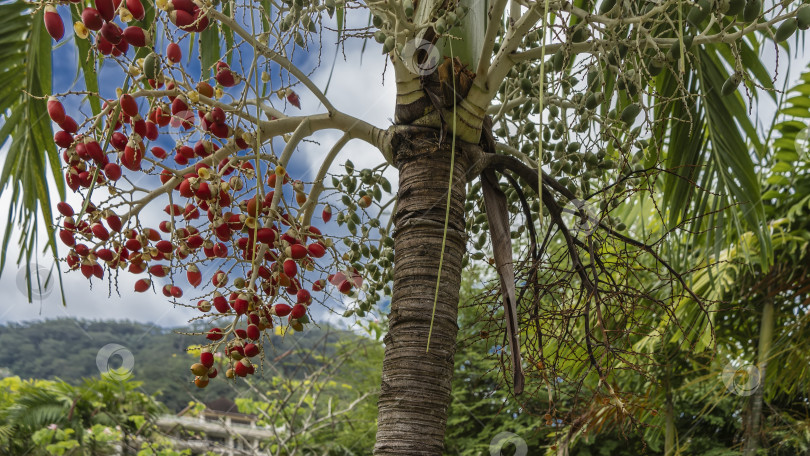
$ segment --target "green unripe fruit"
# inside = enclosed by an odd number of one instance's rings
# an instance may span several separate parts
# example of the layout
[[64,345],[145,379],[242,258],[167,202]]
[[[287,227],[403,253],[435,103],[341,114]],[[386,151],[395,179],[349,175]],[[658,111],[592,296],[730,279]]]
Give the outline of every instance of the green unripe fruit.
[[664,62],[661,58],[653,57],[647,66],[647,69],[651,76],[656,76],[661,73],[664,67]]
[[406,15],[408,19],[412,19],[414,12],[414,8],[413,1],[411,0],[404,0],[403,3],[403,7]]
[[447,29],[446,22],[443,18],[439,18],[436,22],[434,26],[435,31],[439,34],[440,34],[444,33]]
[[388,36],[390,37],[387,37],[383,46],[383,54],[386,54],[390,52],[394,49],[396,43],[395,42],[395,38],[392,36]]
[[726,15],[731,16],[737,15],[742,12],[746,4],[745,0],[729,0],[727,9],[725,12]]
[[724,83],[721,89],[721,93],[723,96],[727,96],[735,92],[742,80],[742,75],[736,72],[730,76]]
[[552,59],[553,69],[558,72],[564,68],[565,60],[565,56],[564,51],[560,50],[553,55]]
[[527,94],[532,92],[533,87],[531,81],[527,78],[522,78],[520,81],[520,85],[523,92],[527,93]]
[[748,0],[744,8],[743,13],[743,20],[746,22],[752,22],[756,20],[760,16],[762,8],[762,0]]
[[381,44],[383,44],[386,40],[386,36],[384,32],[380,30],[379,30],[374,33],[375,42],[376,41]]
[[557,106],[556,105],[552,105],[548,107],[550,117],[557,117],[559,114],[559,110]]
[[641,109],[640,105],[637,103],[633,103],[624,108],[620,116],[621,120],[628,125],[632,124],[640,113]]
[[698,3],[691,8],[687,16],[687,20],[692,26],[697,27],[707,18],[711,10],[711,3],[707,0],[699,0]]
[[604,100],[604,94],[600,92],[596,92],[589,95],[586,100],[586,107],[589,109],[594,109],[601,104]]
[[445,17],[446,19],[447,24],[451,27],[457,23],[458,19],[456,13],[452,11],[448,11]]
[[585,27],[586,26],[576,27],[572,34],[572,41],[576,43],[583,42],[589,38],[591,33],[589,28]]
[[797,9],[796,18],[798,22],[798,28],[802,30],[807,30],[810,26],[810,5],[803,5]]
[[781,42],[786,40],[795,33],[798,26],[798,20],[795,18],[789,18],[784,21],[778,28],[774,36],[774,40],[777,42]]
[[613,9],[616,4],[616,0],[604,0],[600,6],[599,10],[599,14],[604,14],[608,12]]
[[155,79],[160,72],[160,59],[157,58],[154,52],[150,52],[146,57],[143,64],[144,70],[144,76],[148,79]]
[[383,24],[383,20],[381,17],[374,15],[372,18],[372,24],[377,28],[381,28]]

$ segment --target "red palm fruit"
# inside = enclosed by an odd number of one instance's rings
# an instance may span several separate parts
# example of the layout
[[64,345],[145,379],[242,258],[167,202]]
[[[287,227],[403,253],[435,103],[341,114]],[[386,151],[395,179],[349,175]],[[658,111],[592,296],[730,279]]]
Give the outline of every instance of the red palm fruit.
[[155,146],[151,148],[151,152],[156,158],[161,159],[165,159],[167,156],[167,152],[162,148],[158,146]]
[[57,205],[57,209],[60,213],[66,217],[71,217],[75,214],[71,206],[66,202],[59,202]]
[[287,247],[286,252],[287,256],[294,259],[301,259],[307,256],[307,249],[304,245],[298,244],[294,244]]
[[186,242],[189,247],[196,250],[197,249],[203,245],[204,239],[199,235],[195,234],[195,235],[190,235]]
[[215,327],[211,329],[206,333],[206,338],[213,341],[220,340],[223,336],[222,331],[219,327]]
[[214,297],[212,301],[215,308],[221,313],[225,313],[230,311],[230,307],[228,303],[226,298],[217,292],[216,291]]
[[69,133],[74,134],[78,131],[78,125],[74,119],[70,116],[65,116],[65,118],[62,122],[58,123],[61,129],[65,130]]
[[145,10],[143,6],[139,0],[126,0],[126,7],[130,12],[135,19],[140,21],[144,19],[145,15]]
[[215,136],[222,139],[229,138],[232,134],[231,127],[226,124],[212,124],[210,127],[210,132]]
[[124,39],[122,34],[122,39],[120,40],[118,44],[114,45],[113,51],[112,55],[116,57],[117,57],[124,54],[128,51],[129,47],[129,42]]
[[164,208],[164,212],[165,212],[170,215],[181,215],[183,211],[181,207],[176,204],[169,204]]
[[189,146],[185,145],[178,147],[178,152],[186,158],[191,159],[195,157],[194,150],[194,149]]
[[70,146],[73,142],[73,138],[71,134],[63,130],[55,132],[54,138],[54,142],[60,147],[65,148],[71,147]]
[[95,252],[96,256],[100,259],[106,262],[111,261],[113,260],[114,256],[114,254],[112,250],[108,249],[104,248],[106,249],[100,249]]
[[209,383],[209,379],[207,375],[205,376],[201,376],[195,377],[194,384],[199,388],[206,388]]
[[194,191],[192,188],[190,180],[186,178],[182,181],[178,187],[178,192],[179,190],[180,195],[186,198],[190,198],[194,196]]
[[234,368],[234,370],[235,374],[241,377],[245,377],[249,372],[249,367],[248,369],[249,364],[245,364],[245,361],[247,361],[247,357],[235,363]]
[[299,319],[305,315],[307,309],[305,305],[299,303],[294,306],[293,307],[289,315],[290,319]]
[[249,302],[246,300],[244,295],[240,295],[233,303],[233,308],[237,315],[241,315],[247,313],[249,306]]
[[139,116],[139,112],[136,100],[129,94],[123,94],[119,100],[122,111],[127,115],[131,117]]
[[171,296],[175,298],[181,298],[183,295],[182,289],[176,286],[172,286],[170,290]]
[[212,86],[208,83],[204,81],[202,81],[197,84],[196,88],[199,93],[204,96],[211,98],[214,96],[214,90]]
[[106,229],[102,224],[97,222],[92,225],[91,228],[92,231],[95,236],[102,241],[107,241],[109,238],[109,233]]
[[122,176],[122,172],[120,166],[115,163],[108,163],[104,168],[104,172],[106,176],[109,180],[116,181]]
[[198,140],[195,144],[193,151],[197,156],[202,157],[206,157],[210,155],[213,151],[213,145],[210,141],[204,140]]
[[159,251],[165,253],[171,253],[174,248],[171,242],[166,240],[161,240],[156,243],[155,246],[158,250]]
[[197,304],[197,308],[202,312],[208,312],[210,311],[212,307],[210,302],[206,300],[199,300]]
[[104,273],[103,269],[101,265],[95,262],[92,266],[92,274],[96,277],[100,279],[103,279],[103,275]]
[[317,258],[322,258],[325,254],[325,247],[321,243],[318,242],[311,244],[307,247],[307,250],[312,257]]
[[61,18],[54,7],[50,5],[47,5],[44,10],[44,17],[43,17],[46,30],[53,39],[57,41],[61,40],[64,35],[64,25]]
[[351,290],[352,286],[351,282],[347,280],[345,280],[338,285],[338,289],[341,293],[345,294],[349,294]]
[[116,131],[112,134],[110,142],[116,150],[123,151],[127,144],[128,140],[126,136],[121,132]]
[[[248,324],[246,332],[248,338],[252,340],[258,340],[260,337],[260,330],[256,324]],[[255,356],[248,353],[248,348],[246,345],[245,350],[246,356]]]
[[164,277],[169,273],[170,269],[168,266],[164,265],[154,265],[150,267],[149,266],[149,271],[153,276],[160,277]]
[[77,253],[78,254],[83,257],[86,257],[90,252],[89,248],[84,244],[77,244],[74,249]]
[[179,45],[175,43],[170,43],[167,48],[166,55],[168,60],[173,64],[180,62],[182,58],[182,53],[181,49]]
[[111,43],[99,33],[96,36],[96,44],[101,54],[107,56],[111,54],[113,50],[113,44]]
[[100,146],[98,142],[94,140],[87,140],[84,145],[88,154],[92,159],[98,163],[104,162],[106,157]]
[[322,220],[325,222],[329,222],[331,219],[332,215],[332,211],[330,205],[326,205],[323,210],[322,213]]
[[207,368],[211,368],[213,366],[214,362],[214,354],[208,351],[203,351],[200,355],[200,363],[207,367]]
[[299,289],[296,294],[297,299],[297,303],[302,304],[309,304],[311,301],[311,295],[309,291],[305,289]]
[[219,107],[214,107],[211,112],[211,118],[213,123],[224,123],[226,119],[226,115],[223,109]]
[[50,118],[57,124],[63,122],[66,116],[64,108],[61,102],[57,98],[52,96],[48,98],[47,105],[47,110]]
[[[245,345],[244,350],[245,356],[249,357],[253,357],[259,354],[260,351],[258,345],[251,343]],[[250,330],[251,326],[255,329],[256,335],[257,337],[253,340],[258,339],[259,333],[259,328],[255,325],[249,325],[248,328],[249,328],[248,332],[250,335]]]
[[95,5],[98,12],[102,19],[106,21],[110,21],[114,18],[115,12],[116,7],[114,5],[112,0],[94,0]]
[[100,14],[98,10],[94,8],[87,7],[83,10],[81,15],[83,24],[90,30],[99,31],[103,25],[104,21]]
[[122,32],[119,26],[112,22],[105,22],[100,31],[100,33],[108,42],[114,46],[120,44],[122,37]]
[[195,196],[201,200],[209,200],[212,196],[211,191],[209,185],[205,182],[201,182],[198,188],[195,192]]
[[194,15],[184,10],[177,10],[177,9],[170,12],[169,15],[171,22],[177,26],[181,30],[188,32],[194,31],[194,27],[192,25],[194,21]]
[[121,157],[121,163],[128,169],[133,171],[137,171],[141,169],[141,163],[143,155],[138,145],[133,142],[134,141],[129,141],[126,147],[125,147],[123,155]]
[[159,131],[157,126],[154,122],[150,121],[145,121],[146,132],[145,137],[151,141],[157,140],[159,136]]
[[89,279],[93,274],[93,268],[92,264],[86,263],[83,262],[80,267],[81,272],[85,277]]
[[[236,335],[239,339],[245,339],[247,338],[247,334],[245,330],[243,329],[235,329],[235,331],[234,331]],[[237,346],[233,348],[239,352],[239,354],[244,355],[243,347],[241,346]]]
[[74,270],[77,268],[80,260],[79,256],[74,252],[70,252],[67,256],[66,259],[69,269]]
[[119,217],[116,214],[112,213],[105,218],[105,219],[110,229],[116,232],[120,232],[122,228],[122,223]]
[[218,271],[213,275],[212,280],[212,284],[216,287],[221,287],[225,286],[228,282],[228,277],[226,273],[222,271]]
[[146,121],[138,115],[138,116],[130,118],[130,122],[134,132],[143,138],[147,136]]
[[284,303],[280,303],[273,306],[273,310],[277,316],[282,317],[284,317],[290,314],[292,310],[292,307]]
[[275,240],[275,231],[271,228],[261,228],[257,230],[256,238],[260,243],[269,244],[273,244]]
[[190,0],[172,0],[173,9],[178,10],[182,10],[188,12],[189,14],[193,14],[195,9],[195,4]]
[[320,279],[316,281],[315,281],[312,286],[312,290],[316,292],[322,291],[325,288],[326,282],[324,279]]
[[227,257],[228,253],[228,251],[227,246],[223,243],[219,242],[221,243],[217,243],[214,247],[214,254],[218,257],[223,258]]
[[[123,30],[122,35],[125,40],[130,44],[136,47],[142,47],[151,45],[151,38],[148,33],[141,28],[137,26],[129,26]],[[132,0],[137,2],[139,0]]]
[[193,20],[194,22],[193,31],[199,33],[203,32],[207,28],[209,24],[209,20],[207,16],[202,9],[198,8],[194,11]]
[[171,108],[171,112],[174,117],[181,113],[188,111],[188,106],[184,96],[178,96],[172,101]]
[[297,94],[293,91],[289,89],[288,88],[286,97],[288,102],[289,102],[294,106],[299,109],[301,109],[300,99],[299,98]]
[[210,368],[208,373],[207,375],[209,379],[214,378],[217,376],[218,372],[216,368]]
[[224,87],[231,87],[236,85],[236,79],[234,73],[229,69],[224,68],[217,71],[215,79],[216,79],[218,83]]
[[61,240],[65,245],[69,247],[73,247],[75,244],[75,238],[72,232],[65,230],[60,230],[59,235]]
[[201,272],[197,266],[192,264],[189,267],[187,271],[187,278],[189,283],[195,288],[201,284],[202,280]]

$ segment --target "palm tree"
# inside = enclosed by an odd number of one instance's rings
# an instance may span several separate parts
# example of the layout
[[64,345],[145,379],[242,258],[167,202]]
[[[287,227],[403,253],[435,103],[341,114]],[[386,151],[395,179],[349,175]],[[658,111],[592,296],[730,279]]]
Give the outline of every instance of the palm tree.
[[[761,227],[764,215],[753,157],[764,152],[737,87],[773,89],[770,77],[759,60],[759,40],[779,24],[789,24],[775,36],[782,40],[797,27],[795,1],[761,14],[761,4],[753,0],[739,19],[722,4],[716,12],[710,2],[574,2],[453,2],[405,1],[368,4],[376,36],[393,65],[397,87],[396,124],[385,132],[339,111],[309,77],[285,57],[285,42],[305,47],[314,22],[337,18],[339,34],[349,9],[342,1],[304,9],[304,1],[262,12],[264,20],[242,27],[222,5],[207,12],[219,28],[202,33],[201,61],[214,65],[220,46],[216,31],[220,29],[227,47],[248,46],[285,70],[323,104],[326,114],[288,117],[273,108],[266,112],[281,121],[261,127],[261,140],[290,134],[279,163],[286,166],[297,145],[315,130],[331,128],[346,133],[325,160],[324,171],[349,139],[359,138],[379,148],[385,160],[399,169],[399,189],[393,218],[395,230],[393,292],[381,386],[376,454],[440,454],[443,445],[457,331],[458,290],[466,251],[467,215],[484,215],[476,222],[489,228],[504,307],[514,392],[518,394],[525,388],[511,238],[524,232],[510,229],[509,214],[535,207],[525,219],[534,245],[528,284],[539,297],[540,287],[555,274],[562,285],[553,295],[565,306],[572,306],[573,323],[583,326],[585,341],[569,348],[586,365],[596,389],[602,389],[625,411],[609,380],[611,359],[621,353],[607,335],[646,303],[639,298],[640,280],[630,274],[638,257],[645,256],[667,271],[653,276],[668,283],[676,296],[695,295],[680,272],[657,253],[663,241],[684,233],[685,246],[705,246],[716,254],[750,229],[759,240],[762,264],[771,262],[770,242]],[[660,239],[654,240],[640,223],[631,225],[626,235],[612,210],[636,204],[643,197],[659,204]],[[308,222],[322,185],[318,181],[302,214]],[[261,40],[276,31],[283,30],[275,51]],[[615,277],[603,262],[618,262],[625,276]],[[382,290],[392,276],[377,273],[376,290]],[[143,205],[178,182],[172,180],[145,199]],[[557,250],[544,252],[547,237],[553,237]],[[233,107],[251,119],[246,101]],[[626,331],[614,343],[628,343],[635,337]],[[44,182],[45,166],[30,169]],[[214,158],[223,158],[232,150],[226,146]],[[535,236],[534,219],[543,229]],[[556,263],[543,263],[543,252]],[[541,327],[542,315],[530,320]],[[654,303],[666,310],[667,301]]]

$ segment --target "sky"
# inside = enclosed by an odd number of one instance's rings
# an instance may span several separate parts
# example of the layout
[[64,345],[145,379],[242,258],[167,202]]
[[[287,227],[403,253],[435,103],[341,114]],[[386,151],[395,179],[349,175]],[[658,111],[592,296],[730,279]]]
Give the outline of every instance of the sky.
[[[63,306],[58,288],[48,287],[43,295],[36,295],[33,303],[27,303],[24,272],[24,267],[18,267],[13,260],[17,255],[13,255],[0,276],[0,289],[6,290],[4,298],[0,300],[0,324],[11,322],[30,321],[66,317],[93,319],[122,319],[154,324],[164,327],[182,326],[191,318],[200,315],[196,310],[173,306],[160,294],[131,292],[137,277],[127,273],[120,274],[117,283],[120,294],[106,282],[94,282],[92,288],[88,288],[88,281],[78,272],[63,274],[62,281],[68,306]],[[394,77],[391,65],[387,65],[379,44],[369,39],[361,60],[359,56],[363,42],[357,39],[348,41],[344,52],[338,55],[328,95],[338,109],[384,129],[392,123],[395,96]],[[340,136],[340,132],[330,131],[315,135],[320,144],[304,143],[296,153],[295,165],[290,170],[304,179],[312,178],[320,163],[321,157]],[[54,86],[56,90],[66,90],[75,84],[76,52],[74,46],[69,43],[57,49],[54,59]],[[347,157],[359,168],[370,167],[382,162],[379,153],[363,142],[354,139],[343,151],[333,165],[335,170],[341,167]],[[324,87],[329,76],[334,50],[334,33],[325,33],[321,67],[314,68],[315,55],[300,55],[296,63],[313,67],[312,79],[320,87]],[[121,82],[116,69],[102,72],[102,91],[112,92]],[[313,96],[304,91],[300,91],[303,113],[324,112]],[[789,77],[792,81],[805,66],[806,59],[799,57],[791,68],[780,67],[779,78]],[[337,323],[346,322],[316,304],[312,309],[317,320]],[[350,13],[348,28],[358,28],[366,25],[367,17],[361,12]],[[773,115],[773,108],[766,103],[755,114],[768,125]],[[43,280],[53,262],[45,254],[37,258]],[[7,217],[10,204],[8,191],[0,200],[0,219]],[[773,47],[768,44],[764,58],[771,69],[775,63]],[[75,114],[80,106],[67,104],[66,108],[69,114]],[[79,208],[79,200],[70,194],[67,201]],[[387,176],[395,186],[396,175],[394,170],[389,170]],[[332,302],[339,314],[344,303]],[[51,194],[56,195],[55,187],[51,184]],[[60,256],[64,256],[66,249],[60,248]],[[16,248],[12,240],[10,249]]]

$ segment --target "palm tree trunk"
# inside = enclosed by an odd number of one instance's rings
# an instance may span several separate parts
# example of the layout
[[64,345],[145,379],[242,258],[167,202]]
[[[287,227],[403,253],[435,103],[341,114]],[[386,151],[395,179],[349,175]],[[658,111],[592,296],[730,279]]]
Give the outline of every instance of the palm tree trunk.
[[439,291],[429,348],[426,353],[443,238],[451,156],[450,145],[437,146],[438,131],[429,134],[405,133],[394,144],[395,159],[400,173],[398,200],[396,214],[394,286],[388,332],[385,338],[385,353],[378,410],[378,430],[374,455],[441,455],[443,450],[447,411],[450,401],[457,330],[457,318],[462,258],[465,251],[465,237],[464,207],[466,188],[466,164],[462,154],[456,149],[448,224]]
[[774,305],[772,300],[767,298],[762,313],[762,317],[760,325],[760,330],[758,354],[759,382],[754,393],[751,397],[751,403],[748,427],[748,436],[745,447],[744,456],[751,456],[755,455],[760,445],[760,439],[764,390],[765,375],[772,342],[774,326]]

